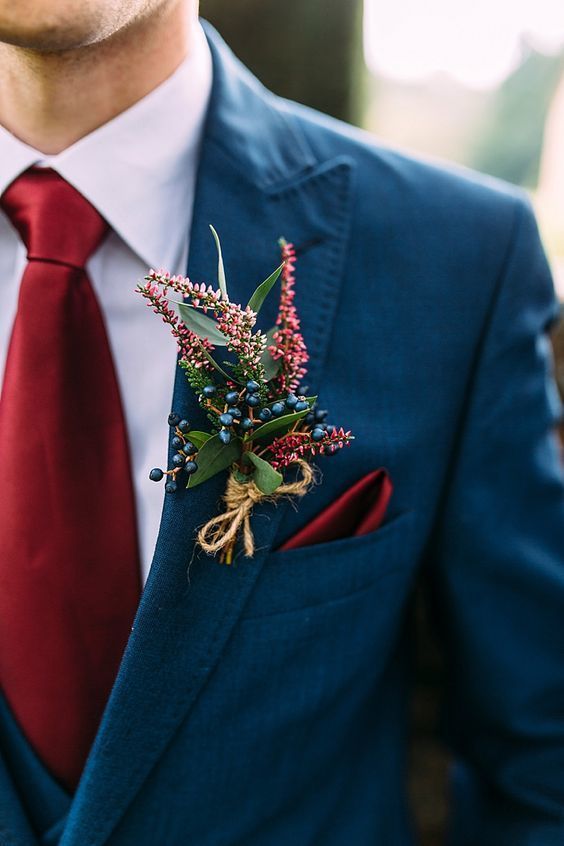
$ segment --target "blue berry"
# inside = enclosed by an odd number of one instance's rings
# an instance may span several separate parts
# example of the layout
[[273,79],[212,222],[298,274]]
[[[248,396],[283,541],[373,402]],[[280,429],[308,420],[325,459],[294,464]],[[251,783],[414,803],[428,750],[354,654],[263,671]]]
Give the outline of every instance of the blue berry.
[[239,399],[239,395],[237,391],[229,391],[225,396],[225,402],[229,405],[236,405]]
[[266,407],[259,412],[258,416],[261,421],[265,422],[271,419],[272,417],[272,412],[270,408]]
[[224,413],[219,416],[219,420],[222,425],[223,426],[227,427],[231,426],[233,422],[233,418],[231,414],[227,413]]
[[260,386],[259,385],[255,380],[249,380],[246,384],[246,388],[249,393],[252,393],[258,391]]
[[183,452],[188,456],[192,455],[198,452],[198,451],[197,447],[192,443],[193,442],[187,441],[183,447]]
[[298,412],[303,411],[309,408],[309,407],[308,403],[304,400],[299,400],[301,401],[298,401],[295,407],[295,411]]
[[260,397],[253,393],[248,393],[245,398],[245,400],[248,406],[255,407],[260,404]]
[[338,448],[336,444],[330,444],[324,448],[324,455],[330,456],[335,454],[338,450]]
[[316,442],[321,440],[325,437],[325,433],[323,429],[319,428],[315,427],[317,428],[314,428],[311,434],[312,440]]
[[240,409],[236,407],[230,407],[227,409],[227,413],[231,415],[234,419],[238,419],[242,417],[242,413]]
[[316,408],[314,412],[315,422],[323,422],[326,418],[328,414],[328,411],[323,409],[318,409]]
[[219,433],[218,432],[218,436],[221,442],[226,445],[230,443],[231,437],[231,433],[226,429],[221,429]]
[[177,426],[181,419],[179,415],[173,412],[171,412],[168,417],[168,422],[169,426],[173,427]]
[[198,467],[197,463],[194,461],[187,461],[184,468],[186,472],[190,475],[191,475],[197,471]]
[[216,392],[216,388],[215,386],[210,384],[204,387],[202,392],[203,394],[206,398],[210,398],[214,396]]
[[310,425],[314,423],[315,421],[314,413],[313,412],[309,412],[305,417],[304,419],[306,424]]
[[325,425],[324,427],[326,431],[328,434],[332,434],[336,429],[335,425]]
[[241,420],[240,425],[240,426],[243,431],[247,431],[253,428],[254,424],[252,420],[250,418],[246,417]]
[[190,430],[190,425],[188,421],[184,419],[177,424],[177,428],[183,433],[188,433]]
[[296,407],[294,406],[296,406],[298,402],[298,397],[293,394],[289,394],[286,399],[285,402],[287,407],[291,409]]
[[183,439],[177,435],[176,435],[172,438],[171,443],[173,448],[177,450],[179,450],[183,447],[184,443]]
[[284,403],[280,402],[275,402],[271,407],[271,411],[274,416],[279,416],[283,414],[285,410],[285,408]]
[[170,480],[166,483],[165,488],[165,490],[167,494],[171,494],[176,492],[177,488],[177,484],[175,480]]
[[157,482],[161,481],[164,475],[162,469],[158,468],[154,468],[150,471],[149,478],[152,481]]
[[181,453],[176,453],[172,458],[172,462],[175,467],[182,467],[186,461],[186,457]]

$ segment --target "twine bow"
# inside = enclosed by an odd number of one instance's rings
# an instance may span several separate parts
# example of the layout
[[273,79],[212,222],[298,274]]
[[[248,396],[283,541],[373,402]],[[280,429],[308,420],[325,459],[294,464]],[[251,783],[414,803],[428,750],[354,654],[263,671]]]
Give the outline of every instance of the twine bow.
[[240,482],[231,474],[228,479],[226,491],[223,497],[226,508],[224,512],[210,519],[199,531],[197,537],[198,544],[208,554],[213,555],[220,552],[225,563],[231,563],[233,549],[240,531],[242,529],[243,546],[246,557],[253,557],[255,550],[254,538],[250,523],[250,519],[254,505],[260,502],[273,502],[284,496],[303,496],[310,488],[314,480],[314,471],[309,463],[302,459],[297,462],[301,476],[294,482],[281,484],[273,494],[264,494],[251,479],[247,482]]

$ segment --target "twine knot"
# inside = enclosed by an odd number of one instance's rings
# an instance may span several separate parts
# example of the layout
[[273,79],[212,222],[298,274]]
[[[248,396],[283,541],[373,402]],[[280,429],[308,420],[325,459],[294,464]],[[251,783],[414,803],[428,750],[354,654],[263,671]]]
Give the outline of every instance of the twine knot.
[[242,529],[243,547],[246,557],[253,557],[255,550],[254,537],[251,529],[250,520],[253,508],[258,502],[274,502],[282,497],[295,495],[302,496],[308,491],[314,481],[314,471],[307,461],[302,459],[297,462],[300,475],[296,482],[282,483],[273,494],[264,494],[251,478],[244,482],[238,481],[232,473],[228,478],[226,491],[223,497],[225,511],[209,520],[199,531],[197,537],[198,544],[207,554],[212,555],[220,552],[225,563],[230,563],[233,549],[240,531]]

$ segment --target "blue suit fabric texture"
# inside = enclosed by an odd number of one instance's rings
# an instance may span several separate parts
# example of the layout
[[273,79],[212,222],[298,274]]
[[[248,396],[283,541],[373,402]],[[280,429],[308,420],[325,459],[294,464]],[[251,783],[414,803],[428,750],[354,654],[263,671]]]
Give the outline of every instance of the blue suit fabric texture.
[[[239,63],[211,27],[205,26],[214,62],[214,80],[198,176],[188,273],[193,281],[213,281],[216,265],[210,222],[221,235],[232,299],[242,303],[279,262],[278,237],[283,236],[298,247],[296,302],[311,357],[307,382],[334,420],[355,432],[356,441],[345,453],[320,461],[324,480],[297,505],[259,504],[252,519],[258,553],[229,567],[194,552],[194,530],[217,511],[225,475],[166,498],[154,559],[119,673],[77,791],[66,797],[39,765],[4,712],[0,737],[0,843],[5,846],[406,846],[416,843],[406,790],[413,633],[410,625],[414,583],[423,580],[448,660],[445,737],[455,757],[450,834],[451,846],[561,846],[564,842],[564,473],[555,428],[561,416],[548,337],[559,309],[531,206],[523,191],[470,171],[427,163],[382,147],[368,134],[271,95]],[[277,548],[366,472],[386,466],[395,485],[386,523],[373,533],[281,552]],[[200,428],[202,414],[179,368],[171,407]],[[278,305],[274,296],[264,305],[264,329],[273,323]]]

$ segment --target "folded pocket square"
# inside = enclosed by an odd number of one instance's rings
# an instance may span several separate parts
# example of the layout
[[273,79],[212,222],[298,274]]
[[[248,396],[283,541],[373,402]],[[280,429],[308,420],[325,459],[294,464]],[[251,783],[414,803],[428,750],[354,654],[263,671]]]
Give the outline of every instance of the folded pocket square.
[[278,547],[278,551],[294,549],[344,538],[363,535],[376,530],[382,522],[390,500],[393,488],[389,474],[384,468],[380,468],[365,475],[344,492],[305,526]]

